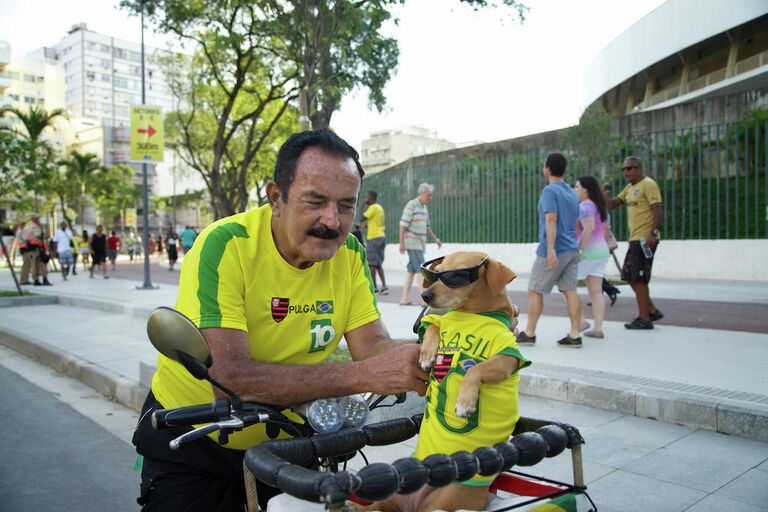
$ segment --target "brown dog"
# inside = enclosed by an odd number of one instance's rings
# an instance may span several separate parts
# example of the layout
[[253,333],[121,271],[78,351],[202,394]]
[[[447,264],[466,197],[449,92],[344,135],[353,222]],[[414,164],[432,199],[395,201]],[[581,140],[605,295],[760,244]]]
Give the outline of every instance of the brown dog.
[[[462,450],[470,450],[508,440],[519,416],[517,409],[517,370],[529,363],[518,351],[513,332],[519,311],[509,300],[505,286],[517,276],[512,270],[481,252],[457,252],[433,261],[423,273],[425,279],[422,297],[430,307],[451,309],[444,315],[426,315],[422,322],[422,344],[419,363],[425,370],[432,369],[426,409],[419,436],[415,456],[421,460],[434,453],[450,454]],[[476,477],[464,483],[454,483],[438,489],[426,486],[412,495],[397,495],[384,502],[374,504],[371,510],[408,512],[458,509],[481,510],[486,506],[491,477]]]

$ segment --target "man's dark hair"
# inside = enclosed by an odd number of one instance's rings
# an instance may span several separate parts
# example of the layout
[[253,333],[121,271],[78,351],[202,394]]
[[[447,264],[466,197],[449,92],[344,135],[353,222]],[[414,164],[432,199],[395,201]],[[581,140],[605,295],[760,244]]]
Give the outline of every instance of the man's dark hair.
[[559,177],[563,176],[566,170],[567,162],[565,158],[562,154],[558,153],[552,153],[548,155],[545,163],[545,167],[549,168],[551,175]]
[[361,181],[365,173],[359,161],[359,156],[356,150],[345,141],[329,129],[322,128],[314,131],[305,131],[291,135],[281,147],[278,154],[273,178],[281,190],[284,202],[288,200],[288,191],[295,177],[297,161],[304,150],[310,147],[318,147],[328,153],[342,157],[347,157],[353,159],[358,170]]
[[371,196],[371,198],[375,201],[377,200],[378,196],[377,192],[373,190],[370,190],[366,193]]
[[638,157],[634,156],[628,156],[625,158],[625,162],[628,161],[634,162],[636,165],[642,169],[643,167],[641,160]]

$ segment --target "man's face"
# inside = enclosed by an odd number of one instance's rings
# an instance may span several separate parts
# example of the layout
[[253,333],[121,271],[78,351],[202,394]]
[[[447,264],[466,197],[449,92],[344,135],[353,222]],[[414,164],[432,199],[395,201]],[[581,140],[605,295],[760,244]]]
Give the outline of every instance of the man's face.
[[418,196],[421,204],[425,204],[425,205],[430,203],[433,196],[433,192],[431,191],[425,191],[427,192],[423,192]]
[[376,202],[370,194],[366,194],[365,201],[364,199],[364,204],[369,205],[373,204]]
[[268,196],[273,209],[272,231],[278,250],[286,261],[297,268],[306,268],[315,262],[331,259],[345,241],[354,221],[356,202],[362,184],[353,159],[329,154],[317,147],[309,147],[303,151],[298,160],[294,179],[289,189],[287,203],[274,181],[268,185]]
[[643,172],[642,168],[639,163],[633,160],[625,160],[622,169],[624,177],[627,181],[633,184],[640,180],[643,176]]

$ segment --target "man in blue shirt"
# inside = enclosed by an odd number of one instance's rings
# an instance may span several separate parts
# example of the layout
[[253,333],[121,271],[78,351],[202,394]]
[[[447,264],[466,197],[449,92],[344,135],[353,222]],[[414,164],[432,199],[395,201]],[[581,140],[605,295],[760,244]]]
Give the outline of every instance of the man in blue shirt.
[[187,225],[181,232],[179,236],[182,248],[184,255],[191,248],[197,235],[195,231],[191,229],[191,227]]
[[571,324],[570,333],[558,341],[559,346],[581,348],[580,326],[581,306],[576,289],[579,248],[576,232],[576,226],[579,210],[579,200],[573,188],[562,180],[568,163],[561,153],[552,153],[547,158],[542,172],[549,184],[542,190],[538,205],[539,227],[539,243],[529,282],[528,297],[527,328],[516,338],[519,345],[534,345],[536,338],[536,326],[543,309],[543,294],[549,294],[556,283],[565,297]]

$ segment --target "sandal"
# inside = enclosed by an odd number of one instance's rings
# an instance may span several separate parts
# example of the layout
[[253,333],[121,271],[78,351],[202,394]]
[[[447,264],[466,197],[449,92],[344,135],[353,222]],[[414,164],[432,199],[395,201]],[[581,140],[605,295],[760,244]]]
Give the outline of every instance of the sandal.
[[592,338],[604,339],[604,333],[601,331],[597,331],[591,330],[589,331],[584,332],[584,336]]
[[591,326],[589,322],[585,321],[579,328],[579,331],[584,331],[590,328]]
[[409,302],[400,302],[399,305],[402,306],[408,306],[413,305],[415,304],[411,301],[407,301]]

